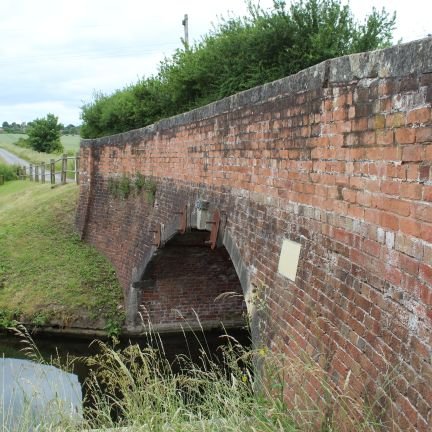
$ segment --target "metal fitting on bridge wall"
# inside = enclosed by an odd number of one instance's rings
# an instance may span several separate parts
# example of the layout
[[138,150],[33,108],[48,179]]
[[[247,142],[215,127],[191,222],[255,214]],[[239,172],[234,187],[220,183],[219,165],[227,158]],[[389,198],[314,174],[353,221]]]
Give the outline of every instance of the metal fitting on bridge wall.
[[204,230],[208,230],[209,228],[207,222],[210,218],[209,213],[209,205],[210,205],[209,201],[198,199],[195,203],[195,207],[197,214],[197,229]]

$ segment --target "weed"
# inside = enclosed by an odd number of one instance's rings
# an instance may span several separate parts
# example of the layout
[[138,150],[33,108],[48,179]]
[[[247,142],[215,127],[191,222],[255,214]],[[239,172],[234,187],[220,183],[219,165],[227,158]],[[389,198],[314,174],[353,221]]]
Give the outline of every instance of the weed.
[[123,175],[118,182],[118,196],[123,199],[126,199],[129,195],[131,191],[131,187],[132,187],[130,178],[125,175]]
[[255,398],[253,394],[253,384],[254,378],[251,367],[251,360],[254,353],[243,348],[233,339],[229,339],[228,346],[222,349],[223,362],[218,360],[203,348],[199,361],[195,362],[184,356],[177,356],[174,362],[169,362],[165,356],[163,346],[158,335],[153,335],[153,347],[141,348],[137,345],[131,345],[120,351],[101,342],[97,342],[101,353],[86,360],[92,371],[92,375],[87,383],[90,389],[88,393],[92,399],[92,408],[88,411],[89,425],[94,428],[125,427],[138,427],[151,431],[255,431],[295,431],[295,426],[283,402]]
[[108,180],[108,190],[111,195],[115,197],[119,196],[118,195],[118,189],[119,183],[118,179],[114,178],[115,177],[110,177]]
[[135,177],[134,181],[134,185],[138,193],[139,193],[146,184],[146,180],[144,176],[140,173],[138,172]]
[[116,198],[126,199],[131,192],[132,186],[131,180],[125,174],[120,178],[110,177],[108,180],[108,192]]
[[31,319],[31,324],[35,326],[44,326],[49,322],[52,315],[53,314],[48,312],[38,311]]
[[117,313],[111,313],[107,319],[107,323],[105,327],[105,330],[109,338],[112,339],[120,336],[122,329],[123,324],[125,320],[125,316],[124,312],[120,311],[115,312]]
[[157,190],[157,186],[155,182],[153,180],[149,179],[146,182],[145,186],[146,194],[146,199],[148,203],[152,206],[154,205],[156,192]]
[[108,178],[108,191],[113,197],[118,198],[126,199],[131,193],[134,188],[138,195],[143,189],[146,193],[146,199],[149,204],[152,205],[154,204],[157,187],[156,183],[152,179],[146,178],[141,173],[137,173],[133,180],[124,174],[121,178],[113,177]]
[[15,327],[18,323],[17,319],[16,321],[17,316],[19,316],[19,312],[17,311],[4,310],[0,310],[0,329],[6,329]]

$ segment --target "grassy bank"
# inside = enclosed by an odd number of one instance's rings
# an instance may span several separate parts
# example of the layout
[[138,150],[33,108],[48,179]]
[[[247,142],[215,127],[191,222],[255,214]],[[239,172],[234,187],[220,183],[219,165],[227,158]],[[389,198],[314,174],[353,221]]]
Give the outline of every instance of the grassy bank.
[[34,184],[21,181],[14,181],[1,186],[0,192],[0,324],[7,325],[13,319],[39,325],[54,324],[61,326],[85,325],[94,326],[108,326],[110,331],[118,330],[121,315],[117,309],[122,300],[120,288],[111,265],[95,249],[81,242],[74,232],[73,225],[78,188],[72,184],[52,189],[49,185]]
[[[14,154],[23,159],[36,164],[42,162],[47,162],[51,159],[58,159],[61,154],[43,153],[37,152],[31,149],[20,147],[14,144],[16,142],[21,138],[26,138],[27,136],[23,134],[0,134],[0,147]],[[78,135],[70,136],[65,135],[61,137],[61,142],[63,145],[65,154],[74,155],[79,149],[80,138]]]

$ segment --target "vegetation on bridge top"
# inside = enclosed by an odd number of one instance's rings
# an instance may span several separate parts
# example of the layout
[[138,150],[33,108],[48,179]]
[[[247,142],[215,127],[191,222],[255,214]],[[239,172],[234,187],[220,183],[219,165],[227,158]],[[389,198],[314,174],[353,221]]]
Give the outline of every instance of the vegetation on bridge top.
[[111,332],[118,330],[122,320],[118,307],[122,302],[121,290],[112,267],[105,258],[92,247],[80,241],[73,228],[76,201],[78,189],[74,184],[52,189],[49,185],[32,184],[28,182],[12,181],[0,187],[0,326],[8,326],[14,320],[40,325],[56,324],[60,326],[70,327],[79,323],[90,328],[101,325]]
[[96,94],[93,101],[83,106],[82,111],[83,125],[81,131],[83,138],[94,138],[122,132],[151,124],[158,120],[201,106],[243,90],[290,75],[327,59],[353,53],[366,51],[387,46],[391,41],[395,18],[382,9],[381,13],[374,9],[362,25],[355,20],[348,5],[342,5],[340,0],[296,0],[289,7],[284,0],[275,0],[273,10],[266,11],[249,2],[249,16],[224,19],[197,44],[177,50],[175,54],[161,63],[157,74],[117,91],[113,95]]

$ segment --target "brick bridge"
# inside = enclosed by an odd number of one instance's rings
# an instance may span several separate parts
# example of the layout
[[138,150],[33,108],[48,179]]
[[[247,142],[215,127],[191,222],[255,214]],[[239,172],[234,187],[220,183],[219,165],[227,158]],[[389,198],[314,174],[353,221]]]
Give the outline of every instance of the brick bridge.
[[[398,366],[398,378],[389,384],[383,415],[393,422],[394,430],[432,430],[432,335],[432,38],[382,50],[332,59],[286,78],[235,95],[209,105],[138,130],[81,143],[82,179],[76,225],[83,238],[101,250],[113,262],[124,290],[129,329],[138,331],[142,325],[137,313],[161,330],[172,330],[180,323],[194,325],[196,312],[207,327],[223,322],[230,326],[240,323],[246,304],[255,342],[290,357],[305,352],[325,369],[335,385],[341,387],[347,379],[353,400],[378,394],[390,366]],[[206,243],[213,228],[214,249]],[[319,390],[310,386],[311,397]]]

